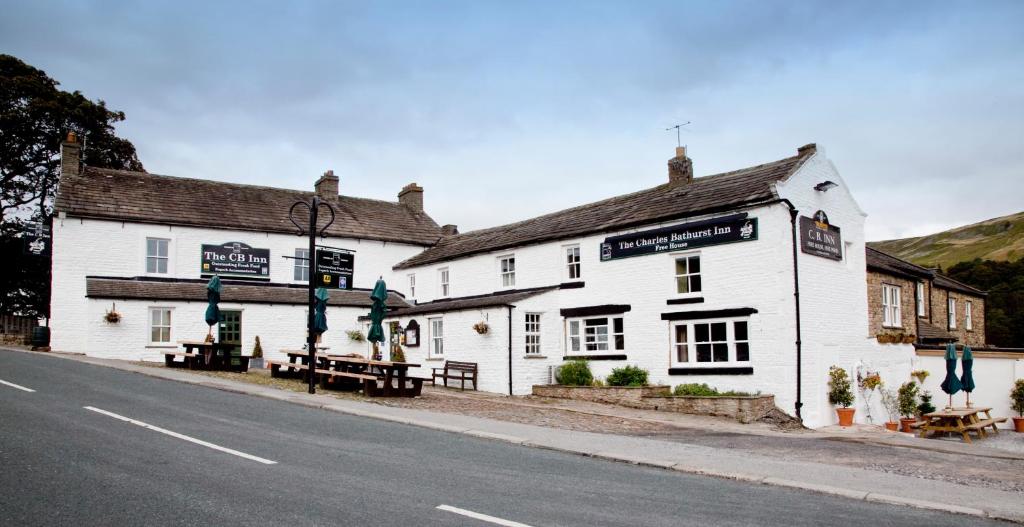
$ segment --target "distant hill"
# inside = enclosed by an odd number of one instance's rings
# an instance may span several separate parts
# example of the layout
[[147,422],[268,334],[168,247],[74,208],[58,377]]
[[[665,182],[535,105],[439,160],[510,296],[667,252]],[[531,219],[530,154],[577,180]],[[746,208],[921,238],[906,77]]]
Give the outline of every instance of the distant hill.
[[930,235],[920,237],[872,242],[868,242],[869,246],[922,266],[931,267],[938,265],[947,270],[956,263],[977,259],[997,261],[1016,261],[1024,257],[1024,212],[1015,214],[996,218]]

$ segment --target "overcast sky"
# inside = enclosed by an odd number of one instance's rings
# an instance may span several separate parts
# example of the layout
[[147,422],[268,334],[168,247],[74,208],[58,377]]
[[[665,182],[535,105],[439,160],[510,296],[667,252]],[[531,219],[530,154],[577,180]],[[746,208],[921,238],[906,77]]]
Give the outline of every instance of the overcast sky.
[[340,175],[342,194],[393,200],[402,185],[414,181],[425,187],[426,210],[440,223],[456,223],[463,231],[500,224],[660,184],[677,138],[665,127],[691,120],[683,135],[699,177],[794,155],[799,145],[814,141],[826,150],[868,215],[868,239],[919,235],[1024,209],[1024,2],[739,2],[321,2],[151,2],[135,7],[123,2],[0,1],[0,49],[42,69],[69,90],[78,90],[128,115],[117,131],[135,144],[148,172],[305,189],[327,168]]

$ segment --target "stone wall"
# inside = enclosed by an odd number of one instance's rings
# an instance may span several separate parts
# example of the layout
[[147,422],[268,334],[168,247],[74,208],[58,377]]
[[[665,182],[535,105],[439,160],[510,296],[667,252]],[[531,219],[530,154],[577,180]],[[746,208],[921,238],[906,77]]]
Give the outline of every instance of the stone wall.
[[[902,333],[906,335],[917,335],[915,319],[917,311],[915,299],[916,291],[916,281],[868,270],[867,274],[868,326],[868,335],[873,337],[883,334],[891,334]],[[901,302],[901,322],[896,326],[883,326],[882,288],[883,284],[896,286],[900,288]]]
[[624,387],[591,387],[552,385],[534,385],[533,395],[602,403],[641,409],[700,415],[724,416],[734,418],[743,423],[755,421],[769,415],[775,407],[774,395],[762,395],[743,397],[718,397],[672,396],[668,386]]
[[[947,331],[957,337],[959,343],[977,347],[985,345],[985,302],[983,297],[970,295],[956,291],[952,291],[936,286],[932,291],[930,302],[933,324]],[[948,324],[948,299],[955,300],[955,308],[956,328],[950,328]],[[966,305],[969,301],[972,305],[972,330],[966,330]]]

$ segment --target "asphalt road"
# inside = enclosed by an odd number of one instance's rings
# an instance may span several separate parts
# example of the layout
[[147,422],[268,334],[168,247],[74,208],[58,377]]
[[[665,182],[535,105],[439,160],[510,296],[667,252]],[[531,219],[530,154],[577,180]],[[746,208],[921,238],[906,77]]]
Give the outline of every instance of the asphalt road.
[[[184,384],[42,355],[0,351],[0,380],[36,391],[30,393],[0,381],[0,525],[395,525],[582,525],[665,526],[672,525],[958,525],[1001,525],[981,519],[852,500],[599,460],[341,414]],[[437,507],[443,506],[490,516],[490,520],[477,519]]]

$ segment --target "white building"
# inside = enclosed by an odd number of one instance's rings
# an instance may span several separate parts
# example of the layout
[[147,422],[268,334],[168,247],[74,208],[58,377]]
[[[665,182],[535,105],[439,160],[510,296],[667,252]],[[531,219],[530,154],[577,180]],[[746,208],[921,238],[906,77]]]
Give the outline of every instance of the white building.
[[[340,214],[321,244],[355,251],[354,290],[333,290],[326,343],[332,350],[365,352],[366,345],[349,341],[344,330],[360,329],[369,304],[367,289],[382,275],[393,290],[392,343],[402,346],[407,360],[422,364],[420,377],[449,359],[479,363],[480,390],[526,395],[534,384],[550,383],[552,369],[575,357],[588,358],[598,378],[627,363],[648,369],[653,383],[705,382],[716,387],[774,394],[779,408],[801,416],[810,427],[831,424],[836,419],[824,388],[830,364],[853,365],[885,352],[868,337],[863,227],[865,217],[834,166],[815,145],[806,145],[792,157],[728,173],[696,178],[683,148],[670,161],[667,182],[653,188],[503,226],[460,234],[452,227],[442,228],[423,212],[421,188],[406,186],[397,203],[338,196],[338,180],[330,173],[316,183],[317,194],[335,204]],[[54,223],[52,324],[54,349],[121,358],[157,358],[177,341],[205,336],[203,246],[238,243],[269,256],[266,274],[227,280],[222,308],[241,317],[240,329],[231,317],[221,336],[238,340],[247,354],[258,334],[269,357],[282,348],[298,348],[304,340],[306,307],[300,260],[287,260],[307,246],[287,217],[290,205],[312,193],[79,167],[77,144],[66,144]],[[105,323],[104,314],[114,309],[123,316],[118,324]]]

